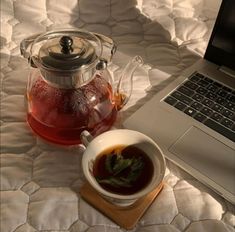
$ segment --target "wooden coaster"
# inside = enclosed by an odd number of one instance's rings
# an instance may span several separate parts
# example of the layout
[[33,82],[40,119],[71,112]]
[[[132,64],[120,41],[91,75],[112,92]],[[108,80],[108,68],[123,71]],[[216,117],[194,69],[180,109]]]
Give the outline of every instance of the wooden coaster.
[[80,192],[81,196],[89,203],[120,226],[126,229],[132,229],[143,215],[158,194],[159,194],[163,187],[163,183],[162,183],[155,189],[154,190],[144,197],[136,201],[136,202],[129,206],[124,207],[115,205],[111,203],[106,200],[94,189],[87,183],[86,183],[81,187]]

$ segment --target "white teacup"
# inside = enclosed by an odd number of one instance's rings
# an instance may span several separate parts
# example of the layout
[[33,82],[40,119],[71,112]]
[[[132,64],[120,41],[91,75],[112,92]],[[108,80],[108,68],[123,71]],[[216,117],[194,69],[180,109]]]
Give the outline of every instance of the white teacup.
[[[131,204],[142,197],[143,197],[155,189],[162,181],[164,177],[166,166],[164,157],[162,152],[158,145],[149,137],[139,132],[131,130],[123,129],[118,129],[105,132],[94,138],[85,130],[81,135],[81,139],[86,148],[83,155],[82,160],[82,167],[85,177],[91,186],[100,194],[106,199],[114,204],[122,206],[126,206]],[[149,157],[152,162],[153,166],[153,174],[151,179],[146,186],[133,194],[128,195],[124,195],[110,192],[103,188],[97,181],[93,175],[93,165],[96,158],[101,153],[105,150],[120,145],[128,146],[133,145],[141,150]]]

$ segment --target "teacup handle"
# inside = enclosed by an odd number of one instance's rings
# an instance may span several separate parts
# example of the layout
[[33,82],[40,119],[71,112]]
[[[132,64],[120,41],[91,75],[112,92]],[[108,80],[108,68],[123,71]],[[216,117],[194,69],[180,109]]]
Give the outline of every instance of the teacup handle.
[[82,144],[86,147],[87,147],[89,143],[93,140],[93,136],[86,130],[84,130],[83,132],[82,130],[80,137]]

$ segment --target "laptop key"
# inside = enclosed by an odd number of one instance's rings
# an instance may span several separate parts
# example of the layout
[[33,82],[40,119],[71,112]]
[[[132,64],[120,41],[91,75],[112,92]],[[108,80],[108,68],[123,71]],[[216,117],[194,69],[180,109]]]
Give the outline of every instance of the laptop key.
[[211,107],[215,104],[214,103],[213,101],[208,99],[204,99],[202,102],[205,106]]
[[194,93],[194,91],[184,86],[181,86],[176,90],[188,96],[192,96]]
[[235,124],[234,123],[229,127],[231,127],[230,129],[226,128],[227,126],[226,127],[222,126],[222,125],[210,119],[208,119],[203,123],[206,125],[217,132],[228,138],[234,142],[235,142],[235,134],[232,130],[231,132],[232,127],[234,127]]
[[193,116],[196,112],[196,110],[190,107],[188,107],[184,110],[184,114],[185,113],[190,116]]
[[232,111],[235,111],[235,104],[234,104],[230,102],[229,102],[224,106],[227,108]]
[[204,123],[205,125],[214,130],[220,134],[226,137],[234,142],[235,142],[235,132],[232,131],[216,122],[211,119],[206,119]]
[[185,83],[184,81],[184,86],[188,87],[189,89],[196,90],[198,87],[198,85],[190,81],[186,81]]
[[225,105],[229,102],[224,98],[220,97],[219,97],[215,100],[218,104]]
[[174,107],[182,111],[187,107],[187,105],[181,102],[178,102],[178,103],[174,105]]
[[231,128],[234,132],[235,130],[235,123],[234,123]]
[[200,87],[196,89],[196,92],[202,95],[206,95],[208,92],[205,88],[201,87]]
[[234,123],[230,120],[226,118],[224,118],[221,122],[221,124],[225,126],[225,127],[232,128],[234,125]]
[[226,109],[223,111],[222,110],[222,114],[226,117],[232,119],[234,117],[234,113]]
[[205,77],[204,80],[210,83],[214,82],[213,81],[213,80],[207,77]]
[[177,91],[174,92],[170,95],[172,96],[179,100],[180,101],[181,101],[186,104],[189,105],[193,100],[188,97]]
[[220,88],[221,86],[222,88],[222,84],[219,83],[215,81],[213,84],[215,86]]
[[165,101],[165,102],[171,105],[173,105],[178,101],[176,99],[170,96],[169,96],[163,100]]
[[200,80],[198,83],[198,85],[203,87],[207,87],[210,83],[204,80]]
[[197,93],[193,95],[192,98],[197,101],[200,102],[205,98],[201,95]]
[[200,76],[199,76],[197,72],[196,74],[195,74],[190,77],[189,76],[189,80],[196,83],[197,82],[201,80],[202,79],[204,78]]
[[210,117],[214,120],[220,122],[223,118],[223,116],[216,112],[214,112]]
[[208,98],[211,100],[215,100],[217,97],[217,95],[210,91],[210,92],[207,93],[206,96]]
[[235,95],[231,94],[229,94],[226,99],[233,103],[235,103]]
[[202,113],[207,116],[209,116],[214,112],[212,110],[206,107],[204,107],[199,111]]
[[199,113],[196,114],[192,117],[195,119],[200,122],[203,122],[207,117],[199,112]]
[[222,89],[219,89],[217,92],[218,95],[222,97],[226,97],[228,93],[226,93],[228,92]]
[[194,75],[202,79],[205,77],[204,75],[200,73],[197,73]]
[[215,105],[211,108],[214,110],[218,112],[222,112],[224,109],[224,107],[218,104],[213,104]]
[[223,86],[222,89],[228,92],[232,92],[232,89],[226,86]]
[[203,105],[202,104],[197,102],[193,102],[191,105],[191,107],[197,110],[200,110],[201,109]]
[[215,86],[212,84],[208,86],[207,89],[213,92],[217,91],[219,88]]

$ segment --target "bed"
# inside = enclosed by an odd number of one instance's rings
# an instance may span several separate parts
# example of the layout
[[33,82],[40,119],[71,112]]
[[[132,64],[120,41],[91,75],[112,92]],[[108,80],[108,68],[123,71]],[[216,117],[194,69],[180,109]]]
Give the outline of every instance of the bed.
[[[119,47],[110,68],[115,79],[129,59],[135,55],[140,55],[144,61],[144,65],[136,70],[134,77],[134,87],[131,98],[125,107],[120,111],[113,128],[122,128],[122,122],[183,70],[192,64],[203,55],[220,5],[221,0],[104,0],[100,1],[90,0],[68,0],[64,1],[52,0],[1,0],[1,168],[1,205],[0,232],[34,232],[38,231],[49,232],[119,232],[126,231],[85,201],[80,194],[80,189],[85,180],[81,169],[82,147],[63,148],[48,143],[33,134],[26,123],[26,113],[24,97],[29,69],[27,62],[20,54],[19,43],[25,38],[33,34],[59,28],[79,28],[103,34],[113,38]],[[164,188],[131,231],[140,232],[177,232],[181,231],[192,232],[206,231],[221,232],[230,232],[235,231],[235,210],[234,206],[172,163],[167,160],[167,169],[164,181]]]

